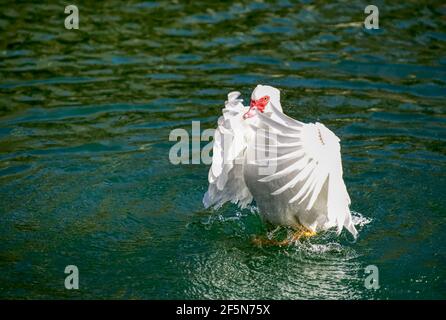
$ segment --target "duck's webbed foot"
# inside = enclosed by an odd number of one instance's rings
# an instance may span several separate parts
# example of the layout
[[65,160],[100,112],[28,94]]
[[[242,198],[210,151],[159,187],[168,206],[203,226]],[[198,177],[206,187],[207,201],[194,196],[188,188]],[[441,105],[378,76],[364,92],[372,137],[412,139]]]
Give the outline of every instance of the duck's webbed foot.
[[313,231],[301,225],[296,225],[292,228],[296,230],[295,231],[293,235],[281,241],[265,238],[260,237],[256,237],[252,240],[255,245],[260,245],[258,246],[266,245],[281,246],[285,246],[289,245],[289,244],[299,240],[302,238],[308,238],[316,235],[316,232]]
[[291,240],[289,241],[293,242],[301,239],[302,238],[307,238],[312,237],[316,235],[316,232],[313,231],[301,225],[296,225],[295,227],[294,225],[295,232],[291,238]]

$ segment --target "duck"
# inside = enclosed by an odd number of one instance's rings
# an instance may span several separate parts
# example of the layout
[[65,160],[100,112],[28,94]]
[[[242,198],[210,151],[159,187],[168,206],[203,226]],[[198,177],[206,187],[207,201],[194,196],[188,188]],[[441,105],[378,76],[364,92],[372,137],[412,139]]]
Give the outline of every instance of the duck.
[[[212,162],[208,175],[208,189],[203,198],[204,207],[218,209],[228,202],[236,203],[242,210],[248,207],[254,202],[262,219],[274,225],[289,227],[293,230],[292,236],[282,241],[273,241],[279,245],[285,245],[305,237],[311,237],[322,231],[334,228],[338,236],[344,228],[356,239],[358,233],[353,223],[350,208],[351,200],[343,179],[340,139],[321,122],[305,123],[294,119],[283,112],[280,97],[280,90],[272,86],[258,84],[252,92],[249,106],[244,106],[240,91],[234,91],[229,93],[215,130],[212,151]],[[256,243],[273,242],[265,238],[260,242],[257,238]]]

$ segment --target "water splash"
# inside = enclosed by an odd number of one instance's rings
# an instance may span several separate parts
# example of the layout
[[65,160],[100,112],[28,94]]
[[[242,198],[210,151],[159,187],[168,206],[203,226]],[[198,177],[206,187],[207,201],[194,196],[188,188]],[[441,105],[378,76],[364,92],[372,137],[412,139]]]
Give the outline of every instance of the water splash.
[[352,216],[352,220],[354,225],[361,228],[368,224],[372,222],[372,219],[365,216],[358,212],[354,211],[351,210]]

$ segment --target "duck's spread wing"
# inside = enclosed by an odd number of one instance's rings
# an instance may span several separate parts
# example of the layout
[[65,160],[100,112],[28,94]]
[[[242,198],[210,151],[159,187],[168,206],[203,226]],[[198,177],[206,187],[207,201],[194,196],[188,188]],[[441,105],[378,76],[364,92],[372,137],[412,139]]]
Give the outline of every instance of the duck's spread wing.
[[[305,124],[291,118],[272,106],[273,115],[269,116],[258,112],[262,126],[257,128],[257,132],[264,130],[264,134],[270,136],[269,146],[264,146],[265,149],[276,148],[276,152],[268,159],[269,163],[276,160],[276,167],[280,169],[258,181],[267,183],[275,180],[286,181],[271,194],[276,195],[288,195],[287,201],[294,204],[301,210],[311,210],[317,203],[317,208],[322,208],[322,212],[326,217],[328,225],[337,226],[339,233],[343,226],[355,236],[357,232],[351,220],[351,214],[349,209],[350,199],[343,179],[343,175],[339,139],[333,132],[320,123],[313,123]],[[328,190],[328,194],[321,196],[322,190]],[[286,176],[290,179],[280,179]]]
[[203,203],[206,208],[211,207],[218,208],[228,201],[239,204],[242,209],[252,202],[252,196],[247,187],[244,181],[243,174],[243,166],[246,147],[246,124],[243,122],[242,115],[247,111],[239,98],[240,92],[230,92],[221,116],[218,121],[218,126],[215,131],[213,143],[213,153],[212,164],[208,174],[209,185],[208,190],[203,199]]

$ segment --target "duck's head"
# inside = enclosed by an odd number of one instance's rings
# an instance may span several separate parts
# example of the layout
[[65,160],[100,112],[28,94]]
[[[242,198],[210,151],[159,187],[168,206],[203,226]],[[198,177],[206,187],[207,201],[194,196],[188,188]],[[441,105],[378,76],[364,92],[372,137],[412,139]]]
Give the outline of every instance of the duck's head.
[[280,103],[280,91],[272,86],[262,85],[257,85],[257,86],[252,93],[251,97],[250,108],[243,116],[243,119],[247,119],[252,117],[256,115],[256,110],[262,113],[268,114],[272,112],[270,104],[273,104],[277,109],[282,110]]

